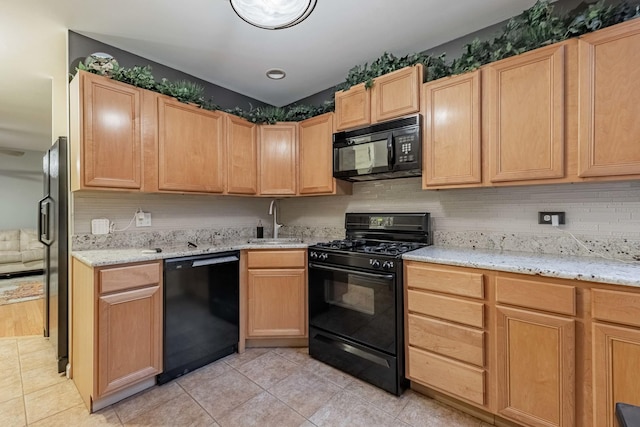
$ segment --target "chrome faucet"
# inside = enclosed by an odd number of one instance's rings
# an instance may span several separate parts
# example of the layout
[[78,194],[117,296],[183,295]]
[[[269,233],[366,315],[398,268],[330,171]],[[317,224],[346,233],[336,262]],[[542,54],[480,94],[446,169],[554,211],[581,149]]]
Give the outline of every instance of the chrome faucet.
[[275,199],[271,201],[269,209],[269,215],[273,215],[273,238],[276,239],[278,238],[278,234],[279,228],[283,226],[282,225],[277,223],[277,203],[276,205],[277,199],[276,201]]

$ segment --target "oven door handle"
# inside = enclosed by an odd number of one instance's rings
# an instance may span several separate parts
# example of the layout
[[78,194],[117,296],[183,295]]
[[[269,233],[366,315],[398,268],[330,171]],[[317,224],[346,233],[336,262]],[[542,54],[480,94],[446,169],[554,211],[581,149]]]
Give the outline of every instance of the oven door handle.
[[331,267],[317,264],[313,263],[309,263],[309,268],[320,269],[320,270],[340,272],[350,274],[355,274],[367,277],[384,279],[389,280],[394,280],[394,274],[383,274],[369,273],[336,267]]

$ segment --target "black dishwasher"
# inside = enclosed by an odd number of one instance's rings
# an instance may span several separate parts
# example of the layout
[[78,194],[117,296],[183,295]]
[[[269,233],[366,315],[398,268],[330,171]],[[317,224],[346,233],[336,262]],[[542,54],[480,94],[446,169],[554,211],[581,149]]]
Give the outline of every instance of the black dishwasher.
[[164,263],[164,295],[163,372],[157,376],[158,383],[162,384],[236,351],[239,339],[239,251],[166,259]]

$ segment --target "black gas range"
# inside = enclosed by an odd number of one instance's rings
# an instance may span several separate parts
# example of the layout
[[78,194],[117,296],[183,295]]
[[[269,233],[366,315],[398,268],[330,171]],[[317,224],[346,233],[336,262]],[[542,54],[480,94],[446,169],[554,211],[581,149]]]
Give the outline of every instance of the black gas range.
[[403,323],[402,254],[431,244],[430,217],[428,213],[347,213],[345,217],[346,238],[310,246],[308,251],[309,271],[309,355],[397,395],[401,394],[406,385],[404,374],[404,332]]

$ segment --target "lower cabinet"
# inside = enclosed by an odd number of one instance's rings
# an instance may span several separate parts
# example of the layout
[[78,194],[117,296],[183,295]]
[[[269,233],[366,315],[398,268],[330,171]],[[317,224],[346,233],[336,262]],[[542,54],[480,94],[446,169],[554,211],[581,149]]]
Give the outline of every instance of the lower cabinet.
[[139,391],[136,386],[148,380],[153,384],[156,375],[162,372],[162,261],[92,268],[73,258],[72,267],[72,304],[71,355],[72,377],[87,407],[93,412],[103,406],[99,401],[121,392],[120,398],[126,397],[127,390],[132,388],[132,393]]
[[307,315],[307,293],[306,250],[300,249],[282,250],[250,250],[246,252],[246,338],[308,338]]
[[[593,358],[592,362],[594,403],[593,414],[593,426],[616,427],[615,404],[620,402],[640,406],[640,375],[638,371],[640,364],[640,293],[623,292],[607,290],[593,290],[592,295],[592,314],[595,321],[592,325],[592,338]],[[607,324],[602,322],[616,323],[616,325]]]

